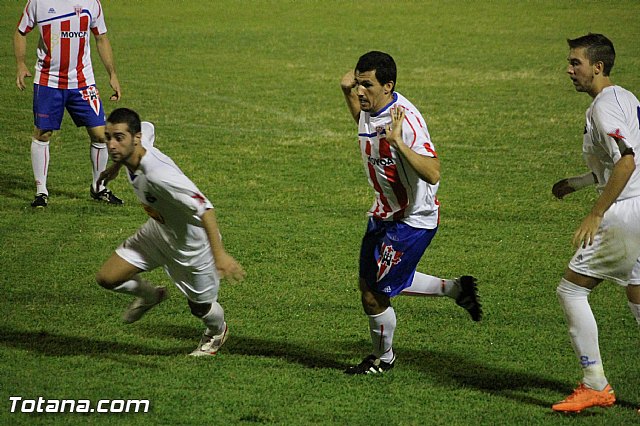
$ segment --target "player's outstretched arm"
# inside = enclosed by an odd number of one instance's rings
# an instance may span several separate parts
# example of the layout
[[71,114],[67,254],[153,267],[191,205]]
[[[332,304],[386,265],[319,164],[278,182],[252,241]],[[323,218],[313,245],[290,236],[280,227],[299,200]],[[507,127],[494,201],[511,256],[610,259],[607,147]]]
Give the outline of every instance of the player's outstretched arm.
[[109,40],[106,34],[95,35],[96,45],[100,58],[110,78],[110,85],[114,92],[109,99],[117,102],[121,97],[121,90],[119,81],[116,72],[112,48]]
[[559,181],[554,184],[552,188],[552,193],[556,198],[561,199],[565,196],[569,194],[584,188],[591,185],[595,184],[596,180],[595,176],[592,172],[588,172],[582,175],[566,178]]
[[102,185],[106,186],[108,182],[114,180],[118,175],[122,166],[122,163],[113,163],[101,173],[97,182],[98,185]]
[[14,55],[15,56],[17,69],[16,74],[16,85],[21,90],[26,89],[25,78],[32,76],[27,67],[25,62],[27,42],[26,38],[26,34],[23,34],[18,30],[16,28],[13,39]]
[[243,280],[245,276],[245,272],[240,264],[231,256],[226,251],[222,243],[215,213],[213,209],[209,209],[202,215],[201,219],[205,230],[208,236],[217,269],[221,277],[234,281],[239,281]]
[[353,89],[356,87],[356,82],[355,78],[354,71],[350,71],[344,75],[341,81],[341,88],[344,95],[347,106],[354,120],[358,123],[361,110],[360,105],[357,94]]

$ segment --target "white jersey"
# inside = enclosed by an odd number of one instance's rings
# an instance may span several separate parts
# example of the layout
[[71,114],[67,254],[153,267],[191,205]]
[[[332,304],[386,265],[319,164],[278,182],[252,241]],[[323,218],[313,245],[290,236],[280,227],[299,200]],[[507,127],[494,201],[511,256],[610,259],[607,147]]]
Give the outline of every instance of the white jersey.
[[630,148],[635,152],[636,169],[617,200],[640,196],[640,105],[638,99],[629,91],[619,86],[610,86],[602,90],[595,98],[586,113],[586,123],[583,141],[583,155],[587,165],[595,175],[597,179],[597,188],[601,192],[611,175],[614,165],[621,157],[623,152]]
[[432,185],[421,179],[416,172],[385,139],[385,125],[391,123],[390,108],[395,107],[405,108],[405,119],[403,123],[403,142],[418,154],[429,157],[436,157],[435,148],[431,141],[425,120],[415,106],[399,93],[394,92],[392,102],[376,113],[360,112],[358,135],[366,175],[375,193],[375,201],[368,214],[378,219],[388,221],[401,221],[416,228],[433,229],[439,224],[439,205],[436,195],[439,183]]
[[72,1],[56,0],[29,0],[18,25],[18,30],[23,34],[27,34],[38,26],[40,33],[35,70],[34,83],[39,85],[62,89],[69,89],[80,88],[95,84],[90,53],[90,31],[96,34],[103,34],[107,32],[101,5],[99,0],[76,0]]
[[206,232],[202,225],[201,216],[209,209],[213,208],[212,204],[199,190],[196,186],[178,167],[170,158],[152,146],[146,146],[146,153],[142,158],[138,168],[133,174],[127,170],[127,174],[137,197],[150,217],[149,226],[153,226],[164,242],[163,246],[176,252],[171,254],[176,260],[185,264],[192,264],[200,259],[211,256],[211,250]]

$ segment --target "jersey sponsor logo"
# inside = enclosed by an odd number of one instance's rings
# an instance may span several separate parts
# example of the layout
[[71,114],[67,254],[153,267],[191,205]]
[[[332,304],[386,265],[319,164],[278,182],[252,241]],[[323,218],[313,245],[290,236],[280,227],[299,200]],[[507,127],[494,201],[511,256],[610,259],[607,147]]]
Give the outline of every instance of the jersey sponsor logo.
[[79,91],[82,95],[83,100],[87,101],[97,116],[100,112],[100,101],[99,92],[95,86],[90,86],[85,89]]
[[368,161],[371,165],[376,166],[384,166],[382,167],[390,166],[394,166],[396,163],[394,159],[392,158],[377,158],[369,156]]
[[67,39],[81,38],[85,38],[89,36],[87,31],[61,31],[60,36],[60,38]]
[[378,261],[378,267],[377,282],[381,281],[391,270],[392,266],[396,265],[401,262],[401,257],[403,254],[403,252],[397,251],[392,246],[383,243],[381,248],[382,252],[379,260]]

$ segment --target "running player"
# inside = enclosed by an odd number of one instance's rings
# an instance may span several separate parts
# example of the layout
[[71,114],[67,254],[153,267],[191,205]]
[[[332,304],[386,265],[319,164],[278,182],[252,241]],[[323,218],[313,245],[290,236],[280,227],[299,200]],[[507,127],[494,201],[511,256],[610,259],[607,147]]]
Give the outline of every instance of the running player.
[[583,378],[577,389],[568,397],[552,406],[553,410],[563,412],[577,412],[593,406],[609,407],[616,401],[613,389],[605,376],[599,347],[597,325],[588,301],[589,292],[605,279],[626,287],[628,305],[640,325],[640,179],[639,157],[640,149],[640,105],[637,98],[629,91],[612,83],[610,74],[616,56],[612,41],[600,34],[589,34],[569,41],[568,73],[576,90],[590,95],[594,99],[587,111],[582,152],[590,172],[580,176],[559,181],[551,189],[557,198],[595,183],[599,195],[591,210],[574,233],[573,243],[578,248],[557,288],[557,294],[568,324],[570,337],[575,353],[582,368]]
[[[114,164],[110,169],[123,165],[135,193],[150,218],[136,233],[119,246],[101,267],[96,278],[99,285],[111,290],[132,295],[137,297],[124,312],[123,319],[125,323],[132,323],[139,320],[147,311],[163,301],[167,295],[165,287],[155,287],[141,277],[140,273],[162,266],[187,299],[193,315],[201,319],[207,327],[198,346],[191,354],[195,356],[215,355],[229,336],[223,309],[217,301],[219,286],[219,278],[242,280],[245,274],[241,266],[224,250],[212,204],[169,158],[153,146],[153,126],[149,123],[141,123],[137,113],[128,109],[120,108],[113,111],[107,119],[106,132],[108,149]],[[107,170],[102,176],[111,176],[111,171]],[[141,131],[150,131],[145,136]]]
[[31,207],[46,207],[48,203],[47,177],[49,164],[49,141],[54,131],[60,129],[64,111],[68,111],[75,124],[86,128],[90,139],[90,153],[93,175],[90,194],[93,199],[119,205],[123,202],[98,182],[101,172],[105,170],[108,158],[104,133],[105,115],[101,98],[95,83],[90,52],[90,32],[94,35],[99,55],[110,77],[110,84],[115,93],[110,98],[116,101],[120,99],[121,91],[114,64],[112,50],[108,37],[102,8],[99,0],[79,0],[72,2],[60,0],[29,0],[14,34],[14,51],[17,65],[16,84],[21,91],[26,87],[25,77],[32,77],[25,63],[26,47],[26,36],[37,26],[40,33],[35,70],[33,107],[34,119],[34,129],[31,146],[31,158],[36,187],[36,195]]
[[370,218],[361,244],[359,282],[363,309],[368,316],[373,352],[359,364],[347,369],[346,374],[368,374],[381,373],[394,367],[395,357],[392,346],[397,317],[389,299],[399,294],[419,296],[449,296],[468,311],[474,321],[480,321],[482,313],[476,290],[476,279],[470,275],[455,279],[444,279],[416,272],[417,264],[437,231],[439,220],[439,205],[436,195],[440,179],[440,164],[424,119],[415,106],[395,90],[396,66],[392,56],[382,52],[373,51],[361,56],[354,70],[342,77],[341,86],[349,111],[358,125],[358,136],[366,176],[375,193],[375,200],[368,214]]

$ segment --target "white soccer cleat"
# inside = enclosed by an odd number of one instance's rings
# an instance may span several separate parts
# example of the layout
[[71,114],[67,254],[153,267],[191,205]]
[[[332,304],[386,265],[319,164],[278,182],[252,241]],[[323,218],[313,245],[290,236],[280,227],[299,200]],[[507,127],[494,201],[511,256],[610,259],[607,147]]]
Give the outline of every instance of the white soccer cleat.
[[216,355],[219,350],[226,341],[229,335],[228,328],[226,321],[224,325],[224,330],[220,335],[210,336],[204,333],[198,346],[194,351],[189,354],[192,356],[212,356]]
[[149,303],[143,298],[139,297],[134,300],[123,313],[123,321],[128,324],[134,323],[142,318],[146,312],[162,302],[169,296],[165,286],[156,287],[156,300],[150,303]]

